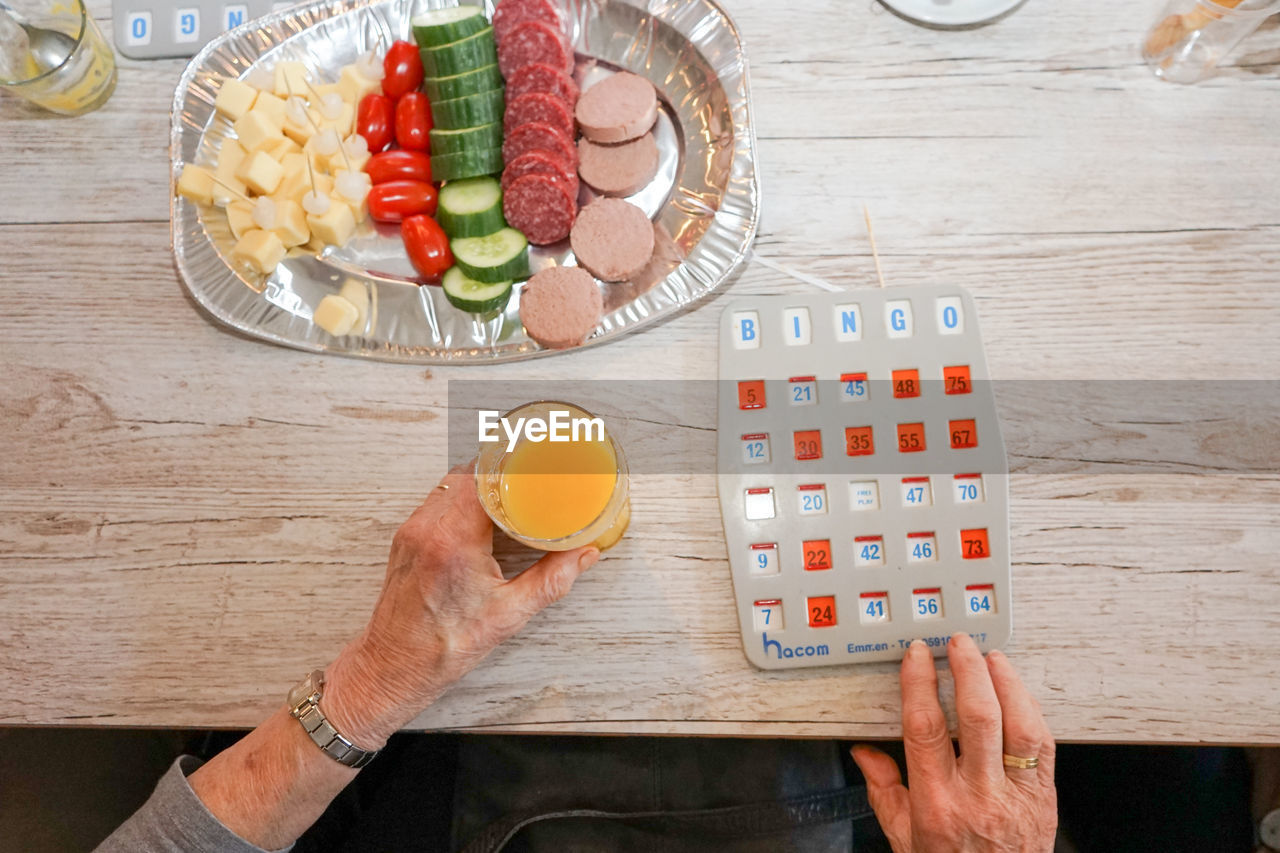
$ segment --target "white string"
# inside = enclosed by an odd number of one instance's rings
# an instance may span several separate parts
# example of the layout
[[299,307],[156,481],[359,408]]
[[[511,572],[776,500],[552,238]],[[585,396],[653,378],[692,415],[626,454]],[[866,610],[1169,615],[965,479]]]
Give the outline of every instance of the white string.
[[818,277],[792,269],[765,257],[752,250],[750,258],[766,267],[800,281],[829,292],[844,292],[844,288]]

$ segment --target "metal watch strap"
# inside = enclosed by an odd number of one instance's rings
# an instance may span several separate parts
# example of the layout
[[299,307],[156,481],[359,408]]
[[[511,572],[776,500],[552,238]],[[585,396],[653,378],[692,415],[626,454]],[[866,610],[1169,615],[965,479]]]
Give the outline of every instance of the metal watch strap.
[[365,750],[356,746],[334,728],[324,715],[318,704],[323,694],[324,670],[315,670],[289,693],[290,714],[299,721],[303,728],[320,749],[340,764],[356,769],[366,766],[378,754],[379,750]]

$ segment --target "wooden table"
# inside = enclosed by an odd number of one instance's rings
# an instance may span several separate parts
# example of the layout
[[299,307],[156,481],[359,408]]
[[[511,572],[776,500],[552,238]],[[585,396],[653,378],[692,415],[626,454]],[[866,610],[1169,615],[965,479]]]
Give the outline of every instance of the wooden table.
[[[305,354],[249,340],[212,325],[183,293],[169,252],[167,110],[182,61],[121,62],[119,87],[104,110],[76,120],[53,119],[0,97],[0,437],[0,724],[252,727],[308,667],[325,663],[363,623],[377,594],[390,535],[443,470],[447,381],[460,377],[713,377],[719,298],[658,327],[595,350],[498,368],[404,367]],[[917,28],[872,3],[816,0],[779,16],[766,0],[725,0],[748,45],[763,195],[759,253],[852,288],[874,283],[860,207],[872,209],[885,273],[891,283],[950,282],[968,287],[978,300],[992,374],[999,379],[1268,379],[1280,358],[1280,207],[1273,167],[1280,122],[1277,30],[1258,33],[1235,67],[1195,88],[1162,84],[1140,63],[1136,48],[1157,4],[1032,2],[995,26],[956,33]],[[1062,740],[1280,743],[1275,642],[1280,633],[1277,424],[1183,424],[1205,449],[1235,442],[1237,466],[1186,464],[1167,474],[1043,473],[1032,456],[1036,419],[1011,399],[1001,413],[1010,454],[1016,630],[1009,652]],[[886,665],[761,673],[741,653],[712,477],[654,477],[637,480],[630,536],[574,589],[416,721],[422,729],[890,737],[899,734],[896,668]],[[803,287],[756,264],[731,284],[730,295]],[[1098,424],[1104,434],[1139,437],[1155,426]],[[1059,462],[1086,464],[1088,445],[1063,448]]]

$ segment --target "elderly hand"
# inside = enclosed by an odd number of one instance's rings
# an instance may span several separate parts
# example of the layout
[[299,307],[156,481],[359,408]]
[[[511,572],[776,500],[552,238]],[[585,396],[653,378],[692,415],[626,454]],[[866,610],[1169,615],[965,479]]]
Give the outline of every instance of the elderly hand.
[[[896,762],[882,751],[862,744],[852,753],[866,780],[870,802],[895,853],[911,851],[1012,851],[1042,853],[1053,849],[1058,819],[1054,773],[1055,744],[1035,700],[1025,688],[1005,655],[995,650],[985,658],[967,633],[952,636],[947,651],[955,683],[960,755],[956,756],[937,693],[938,682],[933,660],[926,645],[917,639],[908,650],[901,667],[904,746],[910,788],[904,787]],[[1039,766],[1030,770],[1004,767],[1002,755],[1039,758]]]
[[520,630],[533,615],[565,595],[579,575],[597,561],[600,552],[591,546],[563,552],[549,552],[514,579],[505,580],[492,553],[492,524],[477,498],[472,464],[455,467],[399,529],[393,539],[384,587],[371,619],[363,633],[347,647],[327,671],[323,710],[360,746],[376,746],[409,721],[486,656],[497,645]]

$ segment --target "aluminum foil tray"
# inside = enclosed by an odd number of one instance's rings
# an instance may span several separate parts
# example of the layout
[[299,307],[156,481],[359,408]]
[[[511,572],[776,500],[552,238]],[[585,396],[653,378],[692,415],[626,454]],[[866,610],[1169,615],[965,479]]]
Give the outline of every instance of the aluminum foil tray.
[[[736,28],[726,13],[711,0],[653,0],[644,8],[613,0],[564,0],[578,61],[576,77],[583,87],[621,68],[653,80],[662,106],[655,132],[660,148],[660,169],[652,184],[629,198],[653,217],[660,245],[653,262],[634,282],[604,284],[604,320],[584,345],[603,343],[673,315],[722,285],[745,257],[756,232],[759,204],[747,62]],[[450,306],[439,287],[417,285],[396,227],[366,222],[348,246],[327,248],[320,256],[294,251],[270,277],[256,279],[230,264],[232,237],[221,209],[205,208],[172,194],[171,233],[178,272],[194,299],[220,322],[253,336],[305,350],[394,361],[426,363],[481,363],[513,360],[551,354],[526,336],[518,316],[520,284],[503,314],[482,320]],[[229,121],[213,112],[213,102],[222,77],[243,77],[256,64],[299,59],[326,81],[381,39],[409,38],[409,19],[428,8],[452,4],[444,0],[362,2],[322,0],[271,13],[213,39],[192,59],[178,83],[173,102],[170,153],[174,185],[182,163],[212,164],[231,129]],[[348,336],[333,337],[312,323],[313,308],[350,278],[369,288],[369,322]],[[532,269],[575,262],[567,242],[531,250]],[[582,203],[590,200],[590,189],[583,185]]]

